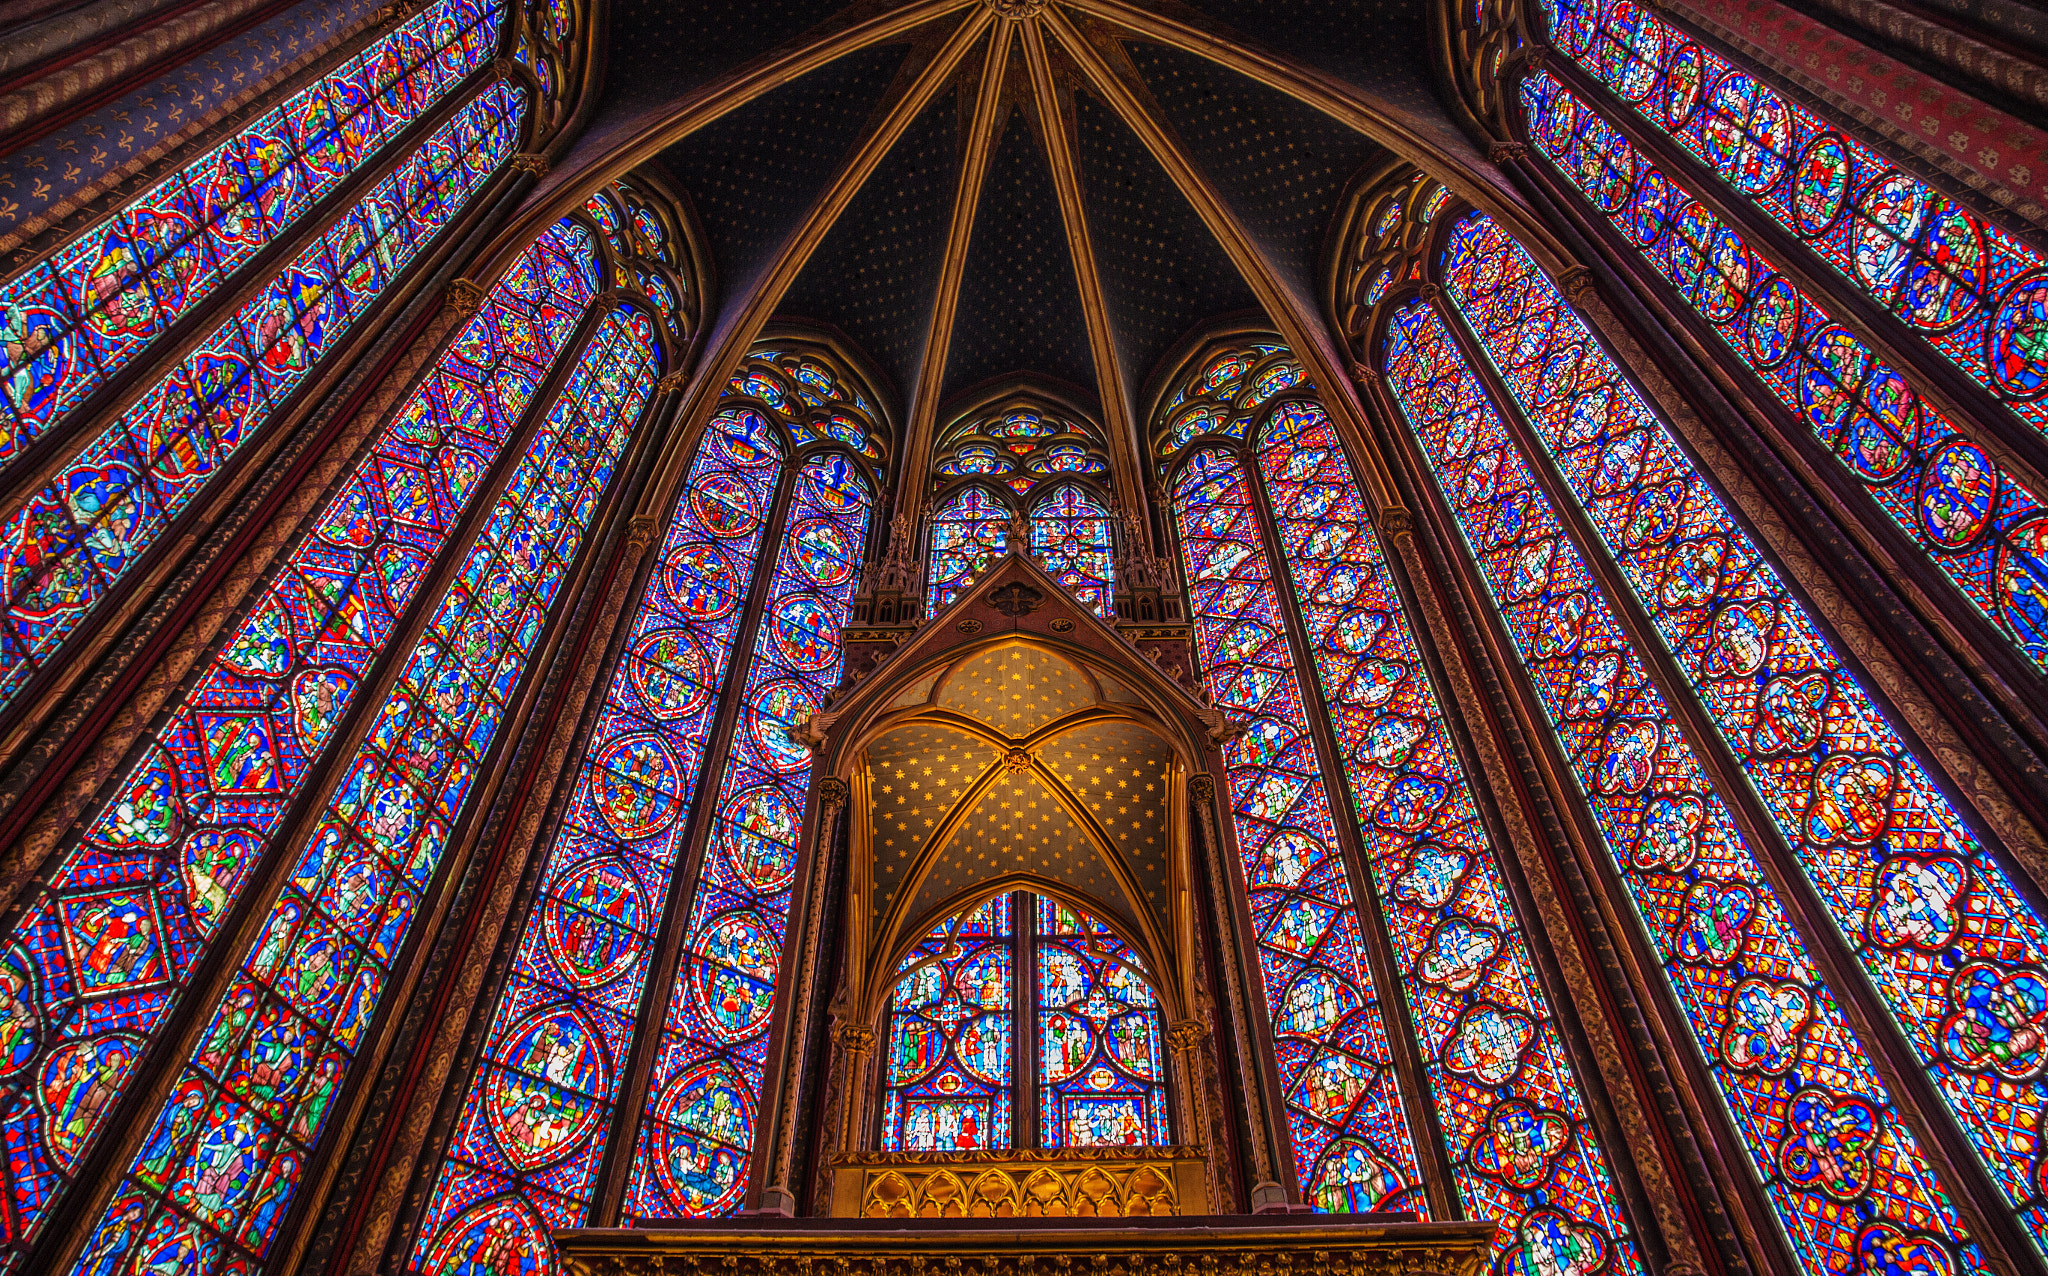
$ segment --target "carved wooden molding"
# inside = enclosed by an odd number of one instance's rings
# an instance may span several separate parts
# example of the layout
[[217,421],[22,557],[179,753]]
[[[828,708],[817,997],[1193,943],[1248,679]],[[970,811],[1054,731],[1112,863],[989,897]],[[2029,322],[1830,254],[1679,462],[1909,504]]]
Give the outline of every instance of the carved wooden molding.
[[1187,1226],[1167,1220],[1106,1226],[1079,1221],[1016,1222],[980,1228],[854,1230],[825,1220],[789,1220],[778,1226],[756,1219],[697,1222],[687,1229],[577,1229],[554,1233],[566,1270],[576,1276],[697,1276],[810,1276],[827,1271],[839,1276],[1169,1276],[1480,1276],[1486,1266],[1496,1225],[1487,1222],[1421,1223],[1397,1214],[1332,1217],[1286,1216],[1287,1222],[1266,1223],[1248,1216],[1209,1217]]

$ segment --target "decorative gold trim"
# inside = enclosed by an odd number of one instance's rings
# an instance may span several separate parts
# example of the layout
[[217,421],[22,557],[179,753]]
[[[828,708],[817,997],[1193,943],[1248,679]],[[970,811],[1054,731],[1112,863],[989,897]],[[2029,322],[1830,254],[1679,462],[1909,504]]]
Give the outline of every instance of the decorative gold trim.
[[1204,1186],[1206,1155],[1198,1148],[1094,1148],[953,1153],[937,1152],[866,1153],[833,1157],[833,1216],[870,1219],[1045,1218],[1078,1217],[1112,1218],[1173,1216],[1207,1212]]

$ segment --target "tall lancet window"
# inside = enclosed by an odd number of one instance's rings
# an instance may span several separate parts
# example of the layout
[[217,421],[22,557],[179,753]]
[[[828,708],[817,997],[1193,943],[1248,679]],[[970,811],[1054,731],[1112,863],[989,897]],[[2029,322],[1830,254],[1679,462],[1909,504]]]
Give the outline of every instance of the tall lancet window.
[[912,947],[899,964],[884,1031],[881,1147],[889,1151],[962,1151],[986,1149],[1155,1146],[1172,1142],[1165,1079],[1163,1021],[1149,972],[1136,952],[1093,915],[1066,902],[1022,892],[1001,894],[943,920]]
[[[1553,38],[1580,66],[1525,77],[1519,94],[1534,146],[1594,205],[1785,408],[1818,438],[1891,521],[2030,662],[2048,671],[2048,501],[1928,395],[1925,375],[1872,348],[1846,304],[1858,291],[1898,318],[1891,337],[1906,348],[1922,345],[1979,384],[1984,412],[2048,434],[2048,264],[2037,251],[1896,167],[1876,150],[1782,95],[1643,6],[1573,0],[1553,12]],[[1784,234],[1744,233],[1729,223],[1739,210],[1761,212]],[[1621,124],[1664,136],[1672,153],[1660,159],[1628,139]],[[1838,287],[1841,297],[1797,282],[1802,278]]]
[[928,610],[932,615],[949,604],[1004,552],[1013,514],[1004,498],[983,485],[964,486],[935,509],[931,515],[928,578]]
[[[749,356],[696,447],[613,672],[562,823],[552,832],[539,893],[492,1011],[483,1060],[469,1081],[411,1253],[411,1271],[445,1273],[480,1251],[550,1262],[549,1229],[643,1218],[699,1217],[731,1212],[744,1191],[764,1054],[810,777],[810,754],[791,736],[839,680],[842,626],[878,486],[864,459],[884,452],[866,395],[835,355],[779,340]],[[732,722],[730,749],[711,749],[716,723]]]
[[[1157,450],[1173,480],[1173,509],[1208,693],[1250,729],[1226,748],[1230,813],[1302,1187],[1322,1210],[1429,1209],[1420,1158],[1447,1161],[1462,1210],[1506,1223],[1499,1246],[1516,1270],[1645,1269],[1579,1084],[1386,560],[1336,430],[1284,346],[1253,342],[1218,349],[1194,364],[1161,414]],[[1396,1067],[1390,1032],[1408,1033],[1422,1052],[1417,1074]],[[1443,1131],[1439,1148],[1418,1147],[1428,1130]]]
[[[78,1268],[95,1274],[119,1258],[185,1270],[261,1262],[322,1153],[336,1102],[370,1044],[387,991],[400,982],[416,923],[430,912],[475,778],[486,768],[574,566],[675,340],[641,301],[620,297],[595,306],[607,262],[588,223],[571,217],[551,228],[514,261],[265,584],[177,705],[152,729],[110,802],[87,821],[24,921],[23,946],[37,966],[37,987],[87,1012],[49,1017],[47,1074],[64,1080],[63,1120],[19,1124],[40,1137],[16,1159],[16,1244],[28,1244],[123,1094],[162,1090],[110,1201],[85,1204],[98,1215]],[[215,1006],[187,1005],[188,985],[251,900],[260,927]],[[188,1021],[199,1025],[191,1050],[164,1070],[138,1071],[161,1035]],[[364,685],[389,685],[380,700],[361,700]],[[293,814],[309,786],[319,796],[308,811]]]
[[973,408],[940,434],[931,485],[939,504],[933,514],[928,596],[933,610],[944,606],[1005,549],[1007,526],[1018,525],[1033,558],[1084,606],[1109,617],[1113,590],[1114,522],[1106,479],[1108,472],[1107,449],[1096,426],[1077,414],[1007,398]]
[[[244,448],[277,418],[340,342],[463,212],[528,131],[528,93],[517,81],[480,75],[498,49],[504,6],[494,0],[439,0],[0,288],[0,475],[49,474],[0,520],[0,708],[11,702]],[[207,315],[209,301],[253,289],[234,309]],[[209,324],[186,343],[166,336],[189,331],[188,322]],[[303,246],[286,259],[274,251],[297,239]],[[187,351],[152,369],[151,355]]]
[[[1526,253],[1484,214],[1470,213],[1453,224],[1439,264],[1446,301],[1399,303],[1386,339],[1386,372],[1427,466],[1518,651],[1663,973],[1799,1265],[1818,1274],[1921,1248],[1953,1271],[1976,1266],[1980,1254],[1923,1143],[1925,1123],[1947,1122],[1968,1141],[2031,1235],[2044,1236],[2033,1142],[2048,1091],[2011,1061],[2034,1048],[2025,1008],[2046,943],[2039,916],[1862,686],[1807,610],[1638,391]],[[1911,1118],[1874,1061],[1878,1053],[1922,1066],[1938,1102]],[[1831,988],[1815,955],[1821,946],[1842,950],[1868,982]],[[1803,932],[1782,881],[1809,892],[1832,930]],[[1683,723],[1719,739],[1731,764],[1698,752]],[[1843,1013],[1844,998],[1875,1000],[1860,1033]]]
[[1113,584],[1111,519],[1109,509],[1090,491],[1072,483],[1057,486],[1036,500],[1030,515],[1030,540],[1033,557],[1082,604],[1104,616],[1109,616]]

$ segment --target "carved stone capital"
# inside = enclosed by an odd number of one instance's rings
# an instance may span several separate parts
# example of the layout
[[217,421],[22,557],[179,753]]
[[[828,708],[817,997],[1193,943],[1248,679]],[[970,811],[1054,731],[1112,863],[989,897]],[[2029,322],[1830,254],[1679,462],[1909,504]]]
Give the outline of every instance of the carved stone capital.
[[1207,774],[1194,774],[1189,781],[1189,792],[1191,797],[1198,802],[1207,803],[1214,800],[1215,786],[1213,777]]
[[1547,50],[1539,45],[1530,45],[1525,53],[1522,60],[1527,73],[1531,75],[1542,73],[1547,67]]
[[872,1030],[864,1026],[853,1024],[844,1024],[835,1029],[834,1036],[837,1043],[850,1054],[865,1056],[873,1051],[877,1038]]
[[1494,143],[1489,150],[1489,158],[1497,166],[1525,158],[1527,153],[1525,145],[1517,143]]
[[849,796],[849,788],[845,780],[835,776],[827,776],[820,781],[819,789],[822,806],[821,823],[828,823],[837,812],[845,806]]
[[1355,383],[1362,384],[1370,383],[1374,377],[1373,369],[1362,363],[1356,363],[1350,366],[1350,373]]
[[1590,269],[1582,265],[1576,265],[1562,272],[1558,278],[1559,287],[1573,305],[1582,308],[1597,296]]
[[626,544],[626,550],[630,561],[636,561],[650,551],[655,544],[659,528],[659,520],[653,515],[636,515],[630,521]]
[[1398,541],[1413,534],[1413,517],[1411,512],[1402,505],[1390,505],[1379,510],[1375,521],[1382,538],[1391,541]]
[[447,310],[459,318],[466,319],[477,313],[488,294],[486,287],[466,278],[457,278],[448,285],[445,295],[444,305]]
[[1420,287],[1420,296],[1427,302],[1434,303],[1441,298],[1442,292],[1439,285],[1429,282],[1425,282]]
[[513,155],[508,162],[508,166],[513,172],[531,175],[537,179],[545,177],[550,170],[550,164],[546,156],[536,153],[521,152]]
[[1170,1047],[1177,1053],[1185,1053],[1198,1047],[1210,1034],[1210,1025],[1199,1019],[1184,1019],[1175,1021],[1168,1026],[1168,1039]]
[[678,392],[683,388],[686,378],[684,373],[680,370],[667,373],[656,380],[655,388],[656,394],[670,394]]
[[1047,0],[983,0],[984,6],[1001,17],[1013,20],[1021,20],[1037,16],[1046,6]]

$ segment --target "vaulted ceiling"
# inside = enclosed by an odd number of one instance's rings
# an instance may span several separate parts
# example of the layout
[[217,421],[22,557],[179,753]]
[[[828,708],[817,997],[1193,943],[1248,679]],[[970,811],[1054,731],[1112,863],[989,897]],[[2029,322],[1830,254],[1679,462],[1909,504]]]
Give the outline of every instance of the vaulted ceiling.
[[[1429,68],[1429,0],[1265,0],[1254,6],[1210,0],[1191,5],[1130,0],[933,0],[842,6],[816,0],[615,0],[610,12],[603,100],[579,150],[661,131],[665,110],[712,117],[657,152],[700,216],[723,298],[739,297],[781,269],[773,313],[835,326],[871,355],[888,378],[907,437],[896,452],[913,463],[963,390],[1020,372],[1068,383],[1098,405],[1103,424],[1131,441],[1119,479],[1135,483],[1144,387],[1191,329],[1223,316],[1263,310],[1284,334],[1275,296],[1311,315],[1325,239],[1348,181],[1394,156],[1358,120],[1384,116],[1406,144],[1473,159],[1471,145],[1438,103]],[[843,176],[878,135],[887,141],[865,177],[848,186]],[[722,84],[752,83],[744,103],[720,111],[709,101]],[[887,40],[849,36],[897,20]],[[1236,28],[1242,23],[1275,42],[1269,49]],[[1344,123],[1331,101],[1361,103]]]

